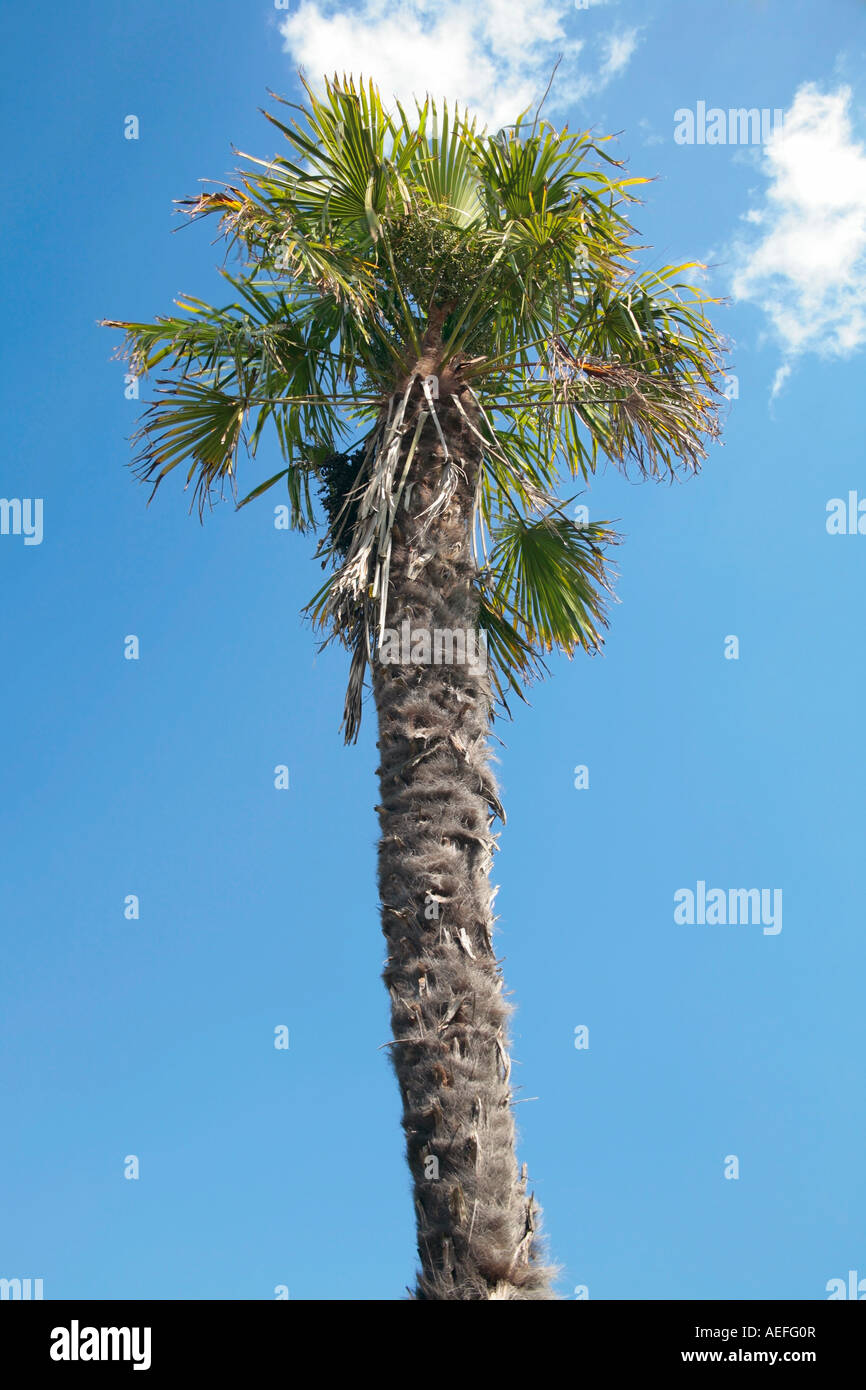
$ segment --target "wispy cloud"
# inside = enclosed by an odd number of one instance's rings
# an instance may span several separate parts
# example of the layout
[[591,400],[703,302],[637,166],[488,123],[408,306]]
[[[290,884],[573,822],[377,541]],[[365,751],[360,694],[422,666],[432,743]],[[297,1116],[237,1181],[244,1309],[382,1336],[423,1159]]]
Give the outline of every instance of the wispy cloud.
[[606,54],[599,75],[600,79],[605,83],[622,72],[630,60],[637,46],[638,38],[638,32],[636,28],[630,28],[619,33],[607,36],[605,40]]
[[388,100],[395,95],[404,101],[429,92],[470,106],[492,129],[513,120],[521,110],[534,106],[541,99],[557,57],[563,60],[545,110],[551,112],[602,90],[625,70],[638,42],[637,30],[628,29],[596,38],[580,36],[580,16],[571,0],[489,0],[475,9],[462,0],[360,0],[348,10],[331,0],[305,0],[280,25],[286,49],[315,85],[324,74],[347,73],[375,80]]
[[807,352],[829,357],[849,355],[866,343],[866,149],[856,138],[851,124],[851,90],[846,86],[824,93],[811,83],[800,87],[781,127],[775,131],[764,148],[760,168],[769,181],[760,204],[745,214],[744,220],[756,233],[736,246],[732,292],[735,300],[755,302],[768,316],[772,332],[783,351],[784,360],[775,377],[771,394],[776,397],[791,374],[793,361]]
[[570,77],[564,84],[559,94],[560,100],[579,101],[602,91],[611,81],[625,70],[638,44],[639,32],[637,28],[631,28],[603,36],[599,45],[600,56],[597,65]]
[[773,401],[780,393],[785,383],[791,374],[792,368],[790,362],[784,362],[777,370],[774,376],[769,400]]

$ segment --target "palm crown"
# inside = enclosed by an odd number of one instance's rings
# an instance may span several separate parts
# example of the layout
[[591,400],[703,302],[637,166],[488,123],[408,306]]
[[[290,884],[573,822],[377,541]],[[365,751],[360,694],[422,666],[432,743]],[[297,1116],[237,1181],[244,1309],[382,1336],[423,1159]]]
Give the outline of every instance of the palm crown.
[[[274,425],[284,467],[241,498],[241,507],[278,483],[287,489],[292,523],[300,531],[315,522],[314,489],[323,487],[327,523],[319,551],[333,570],[308,609],[321,629],[353,650],[345,720],[346,738],[357,737],[364,675],[385,625],[392,529],[424,418],[437,424],[438,381],[460,380],[456,403],[483,451],[473,516],[480,626],[486,630],[494,683],[502,698],[537,672],[547,651],[598,648],[610,586],[604,552],[617,536],[603,524],[578,525],[556,495],[563,476],[585,480],[604,458],[657,479],[700,467],[707,440],[715,436],[720,343],[706,316],[707,297],[679,279],[693,265],[635,272],[635,232],[626,215],[636,183],[591,135],[570,133],[524,117],[490,136],[465,113],[426,100],[411,118],[399,103],[388,113],[375,87],[333,78],[320,98],[305,84],[309,102],[285,123],[268,114],[289,150],[269,161],[251,159],[239,182],[182,204],[193,218],[217,213],[223,235],[243,253],[241,274],[225,274],[237,298],[221,309],[192,298],[177,302],[181,313],[149,324],[107,321],[127,332],[125,348],[138,372],[168,367],[140,424],[137,468],[155,490],[172,469],[184,464],[200,513],[228,482],[235,497],[241,446],[253,456],[269,421]],[[431,526],[453,491],[462,460],[443,437],[445,462],[438,494],[428,509]],[[425,407],[416,419],[406,412],[410,391],[420,380]]]

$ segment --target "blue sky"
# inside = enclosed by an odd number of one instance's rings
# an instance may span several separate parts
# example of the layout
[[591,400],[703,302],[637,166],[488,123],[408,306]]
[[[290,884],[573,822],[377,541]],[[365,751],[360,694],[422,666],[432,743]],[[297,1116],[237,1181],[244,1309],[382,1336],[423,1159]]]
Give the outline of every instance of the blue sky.
[[[563,56],[545,112],[559,123],[613,132],[634,173],[655,176],[636,215],[650,265],[701,259],[731,349],[725,435],[698,478],[670,488],[599,474],[583,501],[620,531],[618,598],[603,656],[553,663],[551,677],[497,734],[507,822],[498,859],[500,950],[517,1009],[513,1044],[521,1140],[567,1296],[584,1285],[592,1298],[825,1298],[828,1280],[866,1271],[864,1132],[863,582],[866,534],[828,534],[828,502],[866,495],[861,411],[866,340],[866,7],[851,0],[694,3],[494,3],[475,16],[461,3],[270,6],[222,0],[116,6],[19,8],[3,17],[7,196],[3,199],[6,420],[0,498],[43,501],[42,539],[1,533],[3,794],[0,804],[0,1192],[0,1276],[43,1278],[45,1298],[274,1298],[398,1298],[414,1276],[413,1222],[395,1087],[382,1046],[389,1036],[375,885],[375,746],[369,711],[357,748],[339,741],[345,660],[317,649],[298,612],[320,581],[311,543],[275,529],[269,497],[236,515],[228,502],[200,524],[171,484],[151,507],[127,467],[136,412],[100,317],[152,319],[180,293],[223,299],[208,227],[173,234],[173,202],[237,167],[230,145],[267,157],[277,147],[259,111],[269,88],[297,99],[296,69],[371,71],[387,93],[430,87],[500,122],[541,97],[557,56]],[[698,885],[782,889],[783,929],[674,922],[674,893]],[[721,111],[726,143],[677,143],[677,112]],[[785,113],[766,143],[730,143],[739,107]],[[277,470],[273,442],[246,471],[250,486]],[[290,790],[273,788],[275,765],[289,766]],[[128,634],[140,638],[140,660],[123,659]],[[128,894],[140,898],[139,920],[123,916]],[[123,138],[128,115],[139,117],[139,139]],[[289,1028],[289,1050],[274,1049],[277,1026]]]

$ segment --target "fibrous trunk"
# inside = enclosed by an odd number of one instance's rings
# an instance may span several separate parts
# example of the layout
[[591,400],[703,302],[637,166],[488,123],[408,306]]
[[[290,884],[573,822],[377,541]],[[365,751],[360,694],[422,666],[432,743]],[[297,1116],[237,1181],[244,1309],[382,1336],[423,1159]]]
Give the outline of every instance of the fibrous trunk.
[[[393,530],[387,622],[392,637],[374,663],[373,682],[378,713],[381,787],[379,883],[388,956],[384,977],[392,999],[392,1058],[403,1099],[403,1122],[414,1191],[421,1268],[415,1293],[422,1300],[551,1299],[551,1271],[542,1264],[537,1232],[538,1212],[516,1159],[507,1035],[508,1008],[493,944],[493,890],[489,878],[496,841],[490,825],[498,804],[488,745],[491,699],[483,647],[472,654],[479,621],[470,528],[480,456],[471,405],[457,381],[443,380],[435,407],[458,481],[449,503],[431,520],[423,515],[439,491],[447,454],[431,418],[423,425]],[[413,438],[412,414],[429,407],[417,385],[411,398],[406,440]],[[436,633],[451,633],[451,651],[443,637],[436,661]]]

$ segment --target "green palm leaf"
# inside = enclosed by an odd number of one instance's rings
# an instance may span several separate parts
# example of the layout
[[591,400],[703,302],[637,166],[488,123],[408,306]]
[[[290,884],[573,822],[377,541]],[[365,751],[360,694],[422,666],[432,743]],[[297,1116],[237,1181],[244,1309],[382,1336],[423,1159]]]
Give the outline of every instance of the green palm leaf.
[[[306,105],[280,101],[281,116],[265,113],[284,150],[268,160],[247,157],[239,181],[181,204],[192,219],[213,216],[243,265],[229,280],[236,298],[221,309],[187,298],[173,315],[146,323],[118,323],[135,370],[163,372],[139,427],[137,469],[155,490],[181,464],[200,511],[228,486],[236,498],[242,453],[253,459],[267,427],[273,426],[283,465],[251,480],[240,506],[285,483],[295,527],[316,521],[313,493],[343,474],[326,463],[351,446],[363,460],[351,499],[328,495],[320,553],[337,567],[309,610],[323,628],[353,652],[348,725],[355,728],[365,665],[387,608],[390,537],[400,493],[407,396],[425,344],[436,341],[439,367],[464,372],[465,392],[455,397],[483,454],[475,514],[479,601],[500,694],[516,690],[542,670],[544,652],[598,649],[612,590],[604,553],[617,538],[605,526],[575,527],[557,501],[562,479],[591,477],[602,460],[656,479],[696,470],[715,436],[721,344],[706,314],[712,302],[684,278],[694,265],[636,271],[637,240],[629,219],[637,184],[596,138],[524,119],[490,136],[465,112],[427,99],[411,116],[400,106],[388,112],[375,86],[333,77],[320,97],[305,83]],[[445,469],[439,507],[455,477]]]

